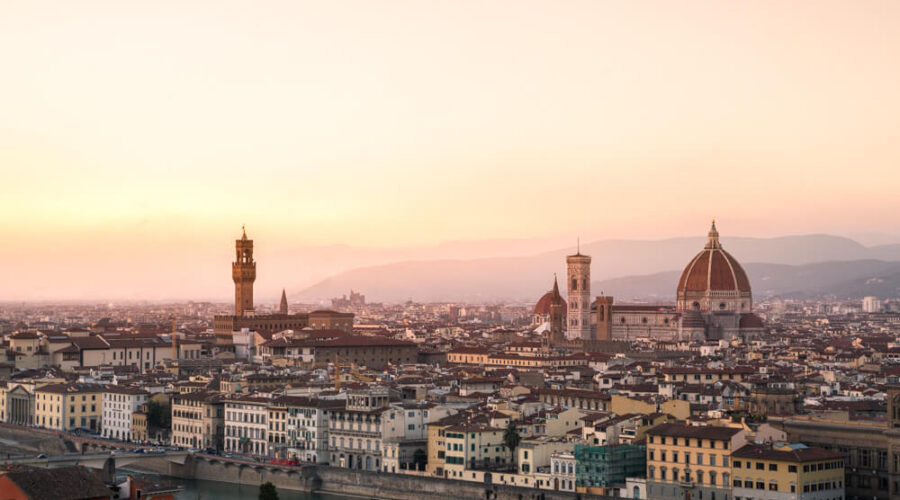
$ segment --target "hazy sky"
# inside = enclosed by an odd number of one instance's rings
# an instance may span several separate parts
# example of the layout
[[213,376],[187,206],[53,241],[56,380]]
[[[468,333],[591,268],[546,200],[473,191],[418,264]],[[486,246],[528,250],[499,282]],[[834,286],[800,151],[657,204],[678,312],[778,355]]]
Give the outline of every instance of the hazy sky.
[[704,233],[710,217],[721,219],[723,233],[763,236],[815,232],[899,235],[900,139],[900,1],[611,2],[439,1],[266,1],[0,1],[0,203],[5,241],[0,251],[0,298],[117,294],[131,288],[152,295],[173,286],[160,277],[177,268],[182,292],[216,294],[229,287],[228,264],[242,222],[270,247],[284,251],[306,245],[404,246],[483,238],[663,237]]

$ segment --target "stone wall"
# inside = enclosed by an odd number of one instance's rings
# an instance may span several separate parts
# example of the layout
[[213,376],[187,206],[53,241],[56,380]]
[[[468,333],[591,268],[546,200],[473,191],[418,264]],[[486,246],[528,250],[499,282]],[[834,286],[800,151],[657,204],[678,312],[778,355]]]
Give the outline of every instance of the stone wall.
[[451,499],[500,500],[586,500],[603,498],[588,495],[503,485],[497,485],[409,475],[352,470],[342,468],[322,466],[307,466],[300,469],[272,466],[268,464],[237,464],[232,462],[189,457],[180,471],[172,470],[173,476],[246,485],[258,485],[265,482],[272,482],[278,489],[295,490],[393,500]]
[[395,500],[421,500],[425,497],[432,499],[473,499],[496,500],[572,500],[586,497],[571,493],[500,485],[488,485],[481,483],[415,476],[358,471],[328,467],[318,467],[317,474],[321,481],[319,492]]

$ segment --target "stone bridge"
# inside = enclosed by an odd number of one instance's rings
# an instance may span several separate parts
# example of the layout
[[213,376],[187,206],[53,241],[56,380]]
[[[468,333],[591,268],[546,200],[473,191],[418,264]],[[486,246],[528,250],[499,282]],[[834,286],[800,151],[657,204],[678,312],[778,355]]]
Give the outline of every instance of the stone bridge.
[[73,454],[50,456],[43,458],[24,458],[10,459],[2,462],[9,464],[19,464],[45,468],[58,468],[67,466],[78,465],[94,469],[101,470],[103,479],[111,481],[115,478],[116,469],[129,466],[138,470],[166,475],[177,475],[171,472],[180,472],[189,456],[189,452],[147,453],[121,452],[112,454],[108,452],[100,453]]

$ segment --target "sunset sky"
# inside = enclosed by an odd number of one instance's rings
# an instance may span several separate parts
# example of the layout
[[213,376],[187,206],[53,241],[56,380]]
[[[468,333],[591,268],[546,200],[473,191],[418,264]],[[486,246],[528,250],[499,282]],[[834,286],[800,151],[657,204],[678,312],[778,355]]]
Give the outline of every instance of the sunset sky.
[[296,248],[336,245],[427,248],[442,241],[505,238],[560,240],[696,236],[716,216],[724,235],[767,236],[824,232],[900,243],[900,29],[900,2],[544,1],[334,1],[302,2],[9,0],[0,3],[0,203],[5,241],[0,250],[0,300],[79,298],[229,297],[232,244],[244,222],[258,243],[288,262]]

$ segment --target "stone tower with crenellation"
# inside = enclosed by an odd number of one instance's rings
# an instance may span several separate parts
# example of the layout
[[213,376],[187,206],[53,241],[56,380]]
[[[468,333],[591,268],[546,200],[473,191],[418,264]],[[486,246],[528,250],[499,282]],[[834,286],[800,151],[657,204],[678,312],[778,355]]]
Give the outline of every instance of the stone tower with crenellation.
[[253,296],[253,286],[256,276],[256,264],[253,258],[253,241],[248,239],[244,228],[241,240],[236,240],[236,258],[232,265],[232,274],[235,287],[235,315],[239,316],[252,315],[254,309]]
[[576,339],[588,340],[592,338],[591,331],[591,309],[590,274],[591,256],[582,255],[579,248],[576,254],[567,257],[567,283],[568,297],[567,330],[566,337],[571,340]]

